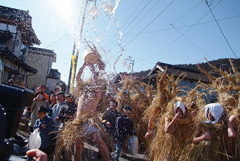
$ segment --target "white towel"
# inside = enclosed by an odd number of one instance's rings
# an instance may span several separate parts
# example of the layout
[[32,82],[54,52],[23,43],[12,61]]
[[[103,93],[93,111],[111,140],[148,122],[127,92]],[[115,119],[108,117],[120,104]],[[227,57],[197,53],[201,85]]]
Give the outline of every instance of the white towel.
[[[223,110],[223,108],[220,104],[216,103],[212,103],[205,106],[205,116],[208,121],[205,121],[206,123],[210,123],[214,124],[218,122],[222,116]],[[211,115],[216,119],[213,121],[209,120],[207,113],[208,109],[211,113]]]
[[181,109],[184,115],[185,111],[185,107],[183,103],[179,101],[177,101],[175,107],[174,111],[176,114],[176,110],[178,107],[181,108]]

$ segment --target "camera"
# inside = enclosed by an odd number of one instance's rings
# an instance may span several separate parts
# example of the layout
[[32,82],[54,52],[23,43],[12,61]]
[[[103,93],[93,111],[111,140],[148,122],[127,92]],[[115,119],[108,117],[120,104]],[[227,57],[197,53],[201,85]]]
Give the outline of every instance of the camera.
[[3,160],[28,160],[30,159],[24,156],[15,156],[13,153],[15,147],[14,146],[12,139],[16,134],[18,129],[19,123],[23,113],[23,111],[26,106],[30,106],[34,97],[34,92],[31,90],[24,88],[9,85],[0,83],[0,136],[0,157],[5,159]]

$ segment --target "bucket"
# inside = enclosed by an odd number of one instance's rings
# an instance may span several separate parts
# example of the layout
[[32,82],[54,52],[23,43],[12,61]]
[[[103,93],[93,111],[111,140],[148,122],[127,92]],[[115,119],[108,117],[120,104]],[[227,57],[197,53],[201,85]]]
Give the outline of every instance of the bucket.
[[96,64],[98,59],[99,59],[99,54],[96,53],[96,51],[89,49],[87,50],[85,50],[82,56],[85,63]]

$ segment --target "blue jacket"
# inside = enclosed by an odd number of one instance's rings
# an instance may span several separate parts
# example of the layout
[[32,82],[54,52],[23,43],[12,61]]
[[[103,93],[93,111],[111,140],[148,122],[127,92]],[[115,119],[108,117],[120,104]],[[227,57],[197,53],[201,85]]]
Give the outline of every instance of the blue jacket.
[[[34,130],[38,128],[40,129],[41,145],[41,147],[39,148],[43,149],[49,147],[51,144],[52,146],[52,139],[51,135],[52,136],[50,132],[52,132],[54,130],[54,126],[53,126],[54,124],[52,120],[49,116],[46,115],[42,120],[38,119],[36,121],[34,126]],[[41,125],[41,124],[45,124],[46,125],[44,129]]]

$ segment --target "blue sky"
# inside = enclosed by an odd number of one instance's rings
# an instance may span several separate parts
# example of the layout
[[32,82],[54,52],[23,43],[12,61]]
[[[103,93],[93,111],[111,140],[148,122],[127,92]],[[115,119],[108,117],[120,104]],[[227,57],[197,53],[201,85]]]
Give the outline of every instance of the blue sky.
[[[73,43],[75,39],[80,49],[80,53],[77,70],[83,62],[81,54],[86,48],[85,39],[91,41],[95,44],[107,65],[106,69],[107,73],[123,72],[129,72],[132,70],[123,65],[122,61],[131,56],[134,61],[134,66],[133,71],[138,72],[138,71],[152,69],[158,61],[171,64],[185,64],[203,62],[205,57],[209,60],[213,60],[223,58],[235,58],[240,56],[240,31],[240,0],[208,0],[209,7],[204,0],[174,0],[176,1],[165,0],[97,0],[96,5],[99,13],[93,20],[88,10],[93,10],[95,3],[93,2],[88,3],[81,42],[79,36],[83,10],[81,10],[82,0],[7,0],[1,0],[1,5],[29,11],[32,18],[33,27],[42,44],[36,47],[46,48],[54,51],[57,55],[57,62],[53,64],[53,68],[58,69],[61,73],[61,79],[67,83],[71,56],[73,48]],[[104,12],[104,7],[111,6],[114,8],[118,1],[120,3],[113,14]],[[123,54],[120,58],[114,69],[114,63],[121,54]],[[214,15],[225,37],[222,34],[217,24],[214,19]],[[121,32],[123,37],[119,40],[120,46],[117,44]],[[120,51],[124,49],[124,54]],[[213,16],[210,11],[209,6],[213,14]]]

